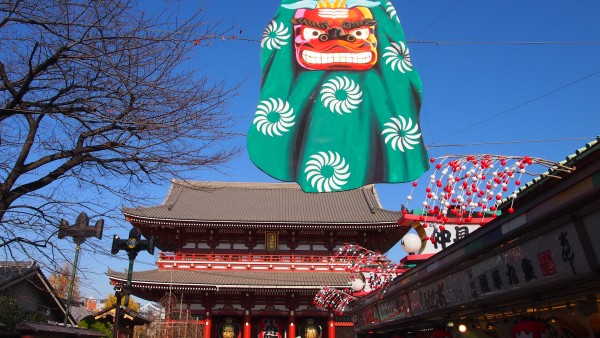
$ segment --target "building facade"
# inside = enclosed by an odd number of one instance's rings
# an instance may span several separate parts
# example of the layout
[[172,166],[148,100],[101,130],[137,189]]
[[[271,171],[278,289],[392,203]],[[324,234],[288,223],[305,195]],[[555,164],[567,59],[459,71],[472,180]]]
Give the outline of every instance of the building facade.
[[[127,220],[147,238],[154,236],[156,247],[163,251],[158,256],[157,269],[149,271],[133,271],[130,291],[137,297],[161,303],[166,312],[166,320],[195,322],[202,326],[204,338],[294,337],[311,338],[355,337],[350,318],[340,317],[331,312],[313,305],[313,298],[323,286],[349,290],[355,276],[347,271],[346,263],[335,258],[335,252],[349,242],[375,251],[386,252],[402,238],[408,229],[397,223],[402,213],[381,208],[374,185],[344,192],[315,194],[303,192],[296,184],[278,183],[238,183],[173,181],[169,193],[161,205],[149,207],[123,208],[123,212]],[[126,284],[127,274],[108,270],[108,276],[114,284]]]
[[[501,215],[451,246],[420,262],[416,266],[392,281],[384,297],[370,295],[350,304],[347,310],[352,316],[359,337],[446,337],[451,331],[453,336],[504,337],[600,337],[600,205],[600,137],[569,156],[556,167],[520,188],[514,201],[507,201],[500,205]],[[420,221],[410,214],[402,217],[400,223],[417,228]],[[467,332],[458,333],[459,326]]]
[[[3,296],[15,299],[18,305],[23,311],[32,312],[38,312],[45,315],[50,322],[63,323],[65,318],[66,310],[66,306],[63,302],[50,283],[39,266],[35,261],[25,262],[3,261],[0,264],[0,296]],[[76,323],[73,313],[69,313],[68,324],[75,325]]]

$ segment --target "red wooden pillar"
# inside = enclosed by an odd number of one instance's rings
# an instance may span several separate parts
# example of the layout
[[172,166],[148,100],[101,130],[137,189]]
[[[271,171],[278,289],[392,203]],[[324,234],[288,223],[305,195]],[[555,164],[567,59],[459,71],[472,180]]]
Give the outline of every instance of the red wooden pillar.
[[251,316],[247,313],[244,318],[245,323],[244,324],[243,334],[243,338],[251,338]]
[[333,314],[331,314],[327,325],[328,327],[328,334],[327,338],[335,338],[335,319],[333,316]]
[[207,316],[206,319],[204,329],[204,338],[210,338],[211,336],[211,328],[212,322],[211,318]]
[[295,338],[296,336],[296,325],[295,320],[294,311],[291,311],[291,313],[289,317],[288,332],[288,338]]

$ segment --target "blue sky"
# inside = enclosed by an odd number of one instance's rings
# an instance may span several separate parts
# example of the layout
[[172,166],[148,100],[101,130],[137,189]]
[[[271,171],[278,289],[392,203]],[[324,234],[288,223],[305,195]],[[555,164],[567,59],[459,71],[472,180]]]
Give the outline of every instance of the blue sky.
[[[410,49],[412,62],[423,80],[423,104],[420,123],[430,158],[451,154],[490,154],[540,157],[551,161],[560,161],[600,134],[600,40],[600,0],[560,1],[532,1],[432,0],[408,1],[393,0]],[[239,94],[232,102],[229,111],[240,119],[233,132],[240,133],[235,142],[245,145],[245,135],[251,124],[258,100],[260,82],[259,43],[262,33],[280,4],[277,0],[231,1],[224,5],[222,1],[172,0],[166,2],[152,1],[153,9],[165,7],[185,13],[200,6],[204,7],[207,21],[234,27],[230,32],[244,39],[215,39],[210,46],[198,46],[190,61],[190,66],[202,69],[216,81],[225,81],[231,85],[241,83]],[[276,182],[272,178],[255,167],[245,151],[221,172],[200,172],[189,175],[199,180],[254,182]],[[97,274],[88,275],[90,282],[84,284],[84,295],[103,297],[112,291],[104,272],[110,267],[120,271],[128,267],[124,252],[121,259],[93,258],[83,252],[82,264],[95,265]],[[413,186],[406,184],[377,184],[377,190],[384,209],[398,210]],[[133,270],[154,269],[155,258],[141,252]],[[169,181],[160,186],[150,187],[145,192],[156,196],[154,203],[160,203],[168,190]],[[396,262],[404,256],[403,250],[395,246],[387,255]],[[102,245],[109,245],[114,233],[106,233]],[[414,199],[425,198],[414,193]]]

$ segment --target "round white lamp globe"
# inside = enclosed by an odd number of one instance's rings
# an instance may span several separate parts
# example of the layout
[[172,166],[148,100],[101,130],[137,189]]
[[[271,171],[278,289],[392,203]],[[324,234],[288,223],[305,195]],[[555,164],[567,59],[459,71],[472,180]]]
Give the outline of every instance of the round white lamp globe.
[[406,253],[411,254],[417,253],[420,251],[422,243],[420,238],[417,234],[413,233],[408,233],[402,238],[401,243],[403,249]]
[[357,278],[352,281],[352,290],[355,292],[359,292],[363,290],[365,286],[365,283],[359,278]]

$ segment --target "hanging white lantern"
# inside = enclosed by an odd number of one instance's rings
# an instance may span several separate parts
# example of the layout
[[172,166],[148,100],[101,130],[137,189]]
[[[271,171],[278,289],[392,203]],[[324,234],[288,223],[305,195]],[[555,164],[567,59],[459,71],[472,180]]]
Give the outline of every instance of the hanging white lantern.
[[357,278],[352,281],[352,290],[355,292],[359,292],[363,290],[365,286],[365,284],[362,279],[358,278]]
[[417,234],[413,233],[408,233],[402,238],[401,243],[402,247],[404,251],[410,254],[416,253],[420,251],[422,243],[420,238]]

